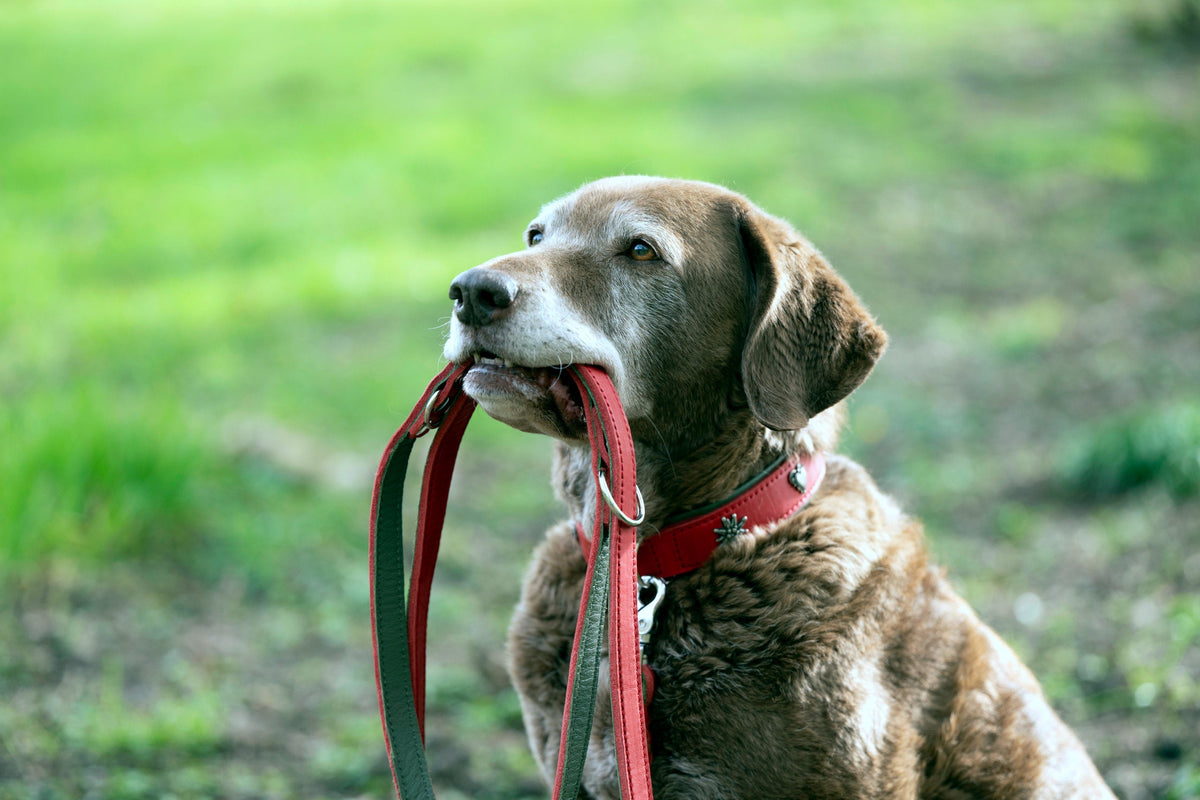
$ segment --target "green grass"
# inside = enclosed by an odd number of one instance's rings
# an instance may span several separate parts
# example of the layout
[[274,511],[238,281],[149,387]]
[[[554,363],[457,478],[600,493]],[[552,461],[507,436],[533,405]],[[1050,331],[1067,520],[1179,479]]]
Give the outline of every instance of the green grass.
[[1164,408],[1142,410],[1105,421],[1094,429],[1079,433],[1066,450],[1063,479],[1069,489],[1084,497],[1093,498],[1117,495],[1154,484],[1181,499],[1200,493],[1200,404],[1191,401]]
[[85,706],[85,713],[70,720],[71,726],[66,730],[68,743],[96,754],[99,758],[152,763],[165,752],[177,752],[183,755],[203,756],[212,753],[222,740],[227,715],[220,698],[210,691],[191,689],[187,698],[168,697],[153,704],[152,710],[129,707],[124,697],[124,675],[119,663],[108,663],[105,667],[99,694],[94,703]]
[[0,548],[9,566],[35,565],[56,556],[97,564],[112,558],[139,555],[165,556],[192,547],[200,502],[192,493],[196,473],[205,473],[209,466],[193,430],[188,428],[176,408],[135,398],[136,405],[101,388],[77,385],[58,392],[43,391],[27,395],[0,417],[0,435],[5,443],[0,458]]
[[[632,2],[569,4],[348,0],[217,2],[36,0],[0,6],[0,603],[0,740],[0,797],[383,797],[389,783],[375,716],[366,615],[365,520],[372,463],[426,380],[438,370],[448,282],[456,272],[520,245],[520,232],[541,204],[594,177],[643,171],[728,184],[799,225],[851,282],[893,336],[889,354],[852,403],[846,448],[926,523],[936,553],[972,604],[1020,650],[1125,799],[1194,796],[1200,745],[1196,389],[1200,384],[1200,109],[1192,0],[964,4],[940,0],[856,0],[842,4]],[[468,433],[432,609],[431,759],[444,796],[541,797],[503,673],[503,631],[530,550],[558,511],[548,486],[546,443],[480,418]]]

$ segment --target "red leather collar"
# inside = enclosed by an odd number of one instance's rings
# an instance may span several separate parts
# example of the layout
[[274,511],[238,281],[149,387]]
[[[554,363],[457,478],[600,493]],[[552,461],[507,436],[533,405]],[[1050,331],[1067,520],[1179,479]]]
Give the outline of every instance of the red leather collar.
[[[721,544],[732,540],[756,527],[773,525],[789,518],[807,503],[816,492],[825,474],[825,460],[821,452],[810,455],[796,455],[786,458],[763,474],[738,489],[733,496],[715,507],[710,506],[691,511],[682,516],[669,520],[663,529],[643,540],[638,548],[637,563],[638,574],[666,579],[692,571],[703,565]],[[576,532],[586,557],[590,549],[590,540],[577,522]]]

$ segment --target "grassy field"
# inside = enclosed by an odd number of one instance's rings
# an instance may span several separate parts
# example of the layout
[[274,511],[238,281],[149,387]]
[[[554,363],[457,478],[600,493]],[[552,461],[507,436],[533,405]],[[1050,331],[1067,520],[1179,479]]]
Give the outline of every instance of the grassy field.
[[[892,348],[853,402],[845,447],[926,523],[934,551],[980,614],[1017,647],[1123,799],[1200,798],[1200,19],[1195,1],[1026,0],[989,4],[904,0],[827,3],[594,2],[585,5],[500,2],[25,0],[0,7],[0,799],[386,797],[391,788],[377,719],[369,637],[365,524],[375,458],[438,363],[451,276],[512,248],[540,204],[592,178],[619,173],[664,174],[723,182],[794,222],[827,253],[892,334]],[[443,799],[543,797],[503,668],[503,632],[529,552],[558,511],[547,484],[548,444],[481,418],[467,435],[432,611],[430,758]]]

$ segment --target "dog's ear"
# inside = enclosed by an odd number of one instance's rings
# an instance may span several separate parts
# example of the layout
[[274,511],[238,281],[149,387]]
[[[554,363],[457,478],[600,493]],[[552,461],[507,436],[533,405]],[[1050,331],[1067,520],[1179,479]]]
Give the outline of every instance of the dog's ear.
[[770,216],[747,204],[738,208],[738,229],[751,283],[749,323],[742,356],[742,378],[750,409],[765,426],[777,430],[797,430],[806,426],[810,418],[844,398],[863,382],[886,346],[887,337],[846,283],[837,275],[816,249],[783,221]]

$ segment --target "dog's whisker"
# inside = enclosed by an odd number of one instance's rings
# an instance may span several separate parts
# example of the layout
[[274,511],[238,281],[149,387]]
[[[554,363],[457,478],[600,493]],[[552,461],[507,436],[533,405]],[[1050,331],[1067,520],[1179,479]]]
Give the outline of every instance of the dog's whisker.
[[658,437],[662,447],[662,452],[665,456],[667,465],[671,468],[673,479],[678,480],[678,475],[671,452],[670,448],[665,437],[652,418],[648,417],[646,419]]

